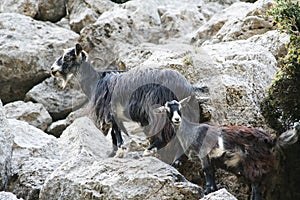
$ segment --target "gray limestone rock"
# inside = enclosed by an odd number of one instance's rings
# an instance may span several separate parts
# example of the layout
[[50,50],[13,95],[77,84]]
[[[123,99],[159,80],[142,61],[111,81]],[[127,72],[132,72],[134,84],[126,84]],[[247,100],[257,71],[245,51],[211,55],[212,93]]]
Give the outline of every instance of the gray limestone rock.
[[46,130],[48,126],[52,121],[52,119],[50,115],[42,104],[38,103],[28,102],[18,101],[14,101],[16,102],[9,103],[4,106],[5,110],[6,117],[10,119],[16,119],[28,122],[29,124],[34,126],[44,131]]

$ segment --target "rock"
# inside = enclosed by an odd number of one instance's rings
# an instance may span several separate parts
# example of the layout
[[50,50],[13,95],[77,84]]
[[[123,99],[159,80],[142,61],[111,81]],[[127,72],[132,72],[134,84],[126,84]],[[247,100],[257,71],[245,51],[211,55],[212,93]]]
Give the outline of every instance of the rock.
[[224,188],[223,188],[219,190],[204,196],[204,197],[200,199],[203,200],[226,200],[224,199],[229,200],[236,200],[238,199],[231,194]]
[[0,190],[5,190],[8,184],[8,180],[11,175],[11,162],[12,152],[13,140],[13,136],[9,130],[8,126],[8,122],[5,116],[4,108],[3,108],[1,100],[0,101]]
[[56,22],[62,19],[67,14],[66,11],[66,2],[61,0],[46,0],[42,1],[38,1],[38,12],[35,18],[39,20],[46,21]]
[[89,118],[85,117],[77,118],[66,130],[64,130],[62,134],[58,140],[62,151],[62,155],[63,159],[70,159],[73,157],[77,157],[80,153],[85,152],[90,156],[94,157],[95,160],[103,159],[108,157],[112,150],[112,142],[108,141],[101,131],[97,128]]
[[24,199],[20,199],[16,197],[17,196],[12,193],[8,192],[0,191],[0,200],[22,200]]
[[69,13],[70,25],[72,30],[78,33],[85,27],[89,25],[94,23],[101,14],[110,9],[115,5],[111,1],[107,0],[97,1],[88,0],[84,1],[78,0],[70,0],[67,5]]
[[[114,65],[114,69],[117,66],[113,64],[118,58],[118,54],[120,51],[127,52],[134,45],[138,45],[143,38],[143,35],[138,35],[133,26],[138,26],[134,22],[131,12],[127,9],[119,7],[115,7],[115,9],[104,12],[97,20],[93,25],[85,27],[81,32],[81,37],[80,41],[84,44],[89,45],[84,48],[89,52],[91,58],[96,58],[92,59],[95,67],[100,68],[105,66]],[[151,29],[148,25],[147,30],[151,30],[151,33],[146,34],[150,35],[158,29],[156,28]],[[158,24],[155,22],[152,27],[156,26]]]
[[249,11],[252,7],[252,4],[242,2],[238,2],[233,4],[229,7],[225,9],[220,12],[218,12],[210,18],[210,20],[198,29],[194,34],[194,35],[191,40],[192,43],[200,46],[203,42],[205,42],[209,41],[212,37],[218,33],[218,32],[223,26],[227,21],[241,19],[245,18],[249,12]]
[[274,29],[273,23],[273,19],[267,15],[267,11],[273,6],[274,0],[259,0],[254,4],[248,12],[245,18],[239,19],[232,19],[225,23],[218,33],[214,37],[221,41],[231,41],[241,39],[247,39],[254,35],[259,35]]
[[[81,6],[77,6],[79,7],[77,8],[79,11],[71,16],[70,25],[72,30],[78,33],[86,26],[93,23],[97,20],[98,14],[93,11],[92,9]],[[78,15],[79,14],[81,15]]]
[[[233,0],[217,1],[211,0],[213,1],[204,1],[200,3],[197,7],[198,7],[199,11],[200,12],[204,15],[207,20],[209,20],[217,13],[218,13],[227,8],[231,5],[237,2],[239,2],[239,0]],[[206,20],[205,24],[207,22]],[[199,28],[198,26],[197,30]]]
[[26,199],[38,199],[40,188],[44,181],[61,163],[60,155],[58,150],[59,148],[58,143],[56,138],[45,133],[39,129],[30,125],[26,122],[21,121],[13,119],[8,119],[10,131],[14,136],[14,141],[12,161],[12,172],[13,176],[9,184],[8,191],[11,191],[19,197]]
[[42,104],[38,103],[27,102],[19,101],[14,101],[16,102],[9,103],[4,106],[6,115],[7,118],[12,119],[12,118],[28,122],[29,124],[34,126],[44,131],[52,121],[52,119],[50,115]]
[[38,0],[30,0],[32,1],[24,0],[2,0],[0,7],[0,12],[7,13],[17,13],[28,16],[32,18],[33,18],[37,15],[38,11]]
[[81,117],[88,115],[88,110],[86,107],[82,107],[84,108],[81,108],[72,112],[68,115],[66,119],[59,120],[55,122],[54,122],[48,127],[47,132],[48,133],[53,135],[56,137],[60,137],[60,136],[64,130],[78,118]]
[[10,12],[22,14],[39,20],[55,22],[60,20],[60,19],[66,15],[66,6],[64,1],[58,0],[46,0],[42,1],[36,0],[3,0],[1,4],[0,11],[1,12]]
[[226,42],[227,41],[232,41],[236,40],[247,39],[252,36],[255,35],[262,34],[268,31],[273,29],[273,25],[272,25],[271,21],[266,21],[265,19],[255,16],[248,16],[243,19],[239,19],[233,20],[226,22],[218,32],[213,38],[213,43],[220,41]]
[[87,101],[87,97],[80,91],[75,89],[70,89],[71,86],[64,89],[60,89],[58,82],[52,77],[47,79],[41,83],[33,87],[26,95],[25,100],[30,101],[37,102],[43,104],[52,117],[54,121],[65,118],[70,112],[79,108]]
[[173,40],[177,38],[180,38],[180,40],[184,40],[188,41],[187,39],[183,39],[186,37],[192,32],[202,25],[206,22],[206,19],[204,15],[200,12],[197,4],[183,4],[183,6],[180,6],[176,8],[169,6],[162,6],[158,7],[158,12],[160,16],[162,33],[163,33],[164,37],[158,42],[163,43],[164,43],[164,41],[169,39]]
[[[195,0],[191,1],[167,0],[158,1],[152,0],[147,1],[139,0],[133,0],[121,5],[112,7],[104,12],[97,18],[96,22],[87,26],[80,32],[81,36],[80,41],[84,44],[86,44],[85,48],[89,53],[96,67],[101,68],[116,68],[116,63],[118,59],[139,44],[147,42],[156,44],[161,43],[168,43],[177,40],[187,43],[190,41],[190,34],[206,21],[207,15],[218,12],[212,8],[218,3],[213,4]],[[229,2],[236,2],[234,0],[219,3],[224,7]]]
[[273,29],[272,19],[265,14],[270,9],[274,2],[274,0],[260,0],[253,4],[241,2],[233,4],[230,7],[215,15],[205,24],[197,30],[195,36],[193,36],[191,41],[197,45],[206,44],[212,44],[220,42],[239,40],[243,39],[247,39],[254,35],[262,34],[268,31]]
[[60,136],[65,129],[67,128],[68,124],[66,119],[62,119],[52,123],[47,129],[47,133],[48,133],[56,137],[60,137]]
[[69,20],[66,16],[65,18],[63,18],[59,21],[54,24],[59,25],[57,26],[61,27],[65,29],[71,30],[70,23],[69,25]]
[[[200,85],[207,85],[210,89],[210,102],[207,103],[213,108],[211,113],[212,117],[212,121],[218,124],[226,124],[252,126],[267,128],[263,117],[260,110],[260,104],[264,97],[264,93],[274,77],[277,70],[277,62],[274,56],[263,47],[247,41],[233,41],[235,42],[219,43],[219,44],[203,46],[202,50],[208,54],[210,58],[205,62],[211,64],[205,65],[206,64],[198,65],[201,72],[198,78]],[[206,75],[210,73],[210,77]]]
[[20,164],[28,158],[31,157],[38,157],[43,156],[46,158],[52,158],[57,159],[59,156],[59,152],[57,152],[58,144],[56,138],[52,136],[45,133],[39,129],[35,127],[30,125],[26,122],[21,121],[13,119],[8,119],[10,130],[13,133],[14,137],[13,158],[14,164],[18,163]]
[[41,187],[45,181],[46,178],[50,176],[52,172],[60,166],[62,162],[60,159],[46,158],[39,157],[35,158],[29,158],[31,157],[25,159],[22,163],[19,163],[19,168],[16,170],[12,180],[10,182],[8,189],[14,193],[19,197],[30,200],[34,200],[39,199],[39,195],[40,193]]
[[269,31],[264,34],[260,35],[256,35],[252,37],[251,37],[247,40],[250,41],[262,46],[269,50],[268,51],[272,53],[273,55],[277,60],[287,54],[287,44],[288,44],[290,40],[289,36],[285,33],[281,33],[277,30],[272,30],[274,31]]
[[121,159],[113,158],[95,161],[89,157],[87,153],[83,153],[69,160],[56,170],[52,174],[46,181],[40,194],[40,200],[45,200],[50,198],[57,199],[59,198],[64,199],[198,199],[201,195],[201,188],[187,181],[177,170],[153,157],[149,157],[138,159]]
[[4,103],[10,102],[16,100],[22,100],[29,89],[49,76],[49,69],[56,58],[60,55],[63,48],[73,45],[78,38],[77,34],[71,31],[61,28],[56,25],[49,23],[33,20],[32,18],[22,15],[14,13],[0,13],[0,48],[0,82],[1,88],[0,95]]
[[[170,166],[154,158],[150,157],[138,159],[128,158],[119,159],[113,158],[106,158],[112,149],[111,144],[105,137],[96,127],[89,118],[83,117],[75,120],[63,133],[58,140],[62,151],[62,159],[66,161],[52,173],[44,184],[43,188],[38,199],[60,198],[67,199],[135,199],[155,199],[160,198],[181,199],[190,198],[195,199],[201,197],[201,188],[189,182],[176,170]],[[140,156],[131,155],[135,158],[140,158]]]

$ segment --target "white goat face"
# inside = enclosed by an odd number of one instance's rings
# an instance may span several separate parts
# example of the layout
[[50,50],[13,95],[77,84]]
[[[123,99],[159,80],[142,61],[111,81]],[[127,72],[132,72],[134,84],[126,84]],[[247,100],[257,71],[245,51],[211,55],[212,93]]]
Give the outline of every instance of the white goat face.
[[168,102],[166,102],[165,107],[165,108],[167,112],[168,116],[172,122],[173,123],[176,125],[179,125],[181,121],[181,106],[179,102],[175,100]]
[[155,110],[156,113],[167,113],[168,117],[172,122],[175,125],[180,125],[181,121],[182,121],[181,112],[182,105],[185,106],[187,102],[189,102],[191,98],[191,96],[190,96],[188,97],[187,97],[178,102],[177,100],[174,100],[166,102],[165,105],[160,107],[156,109]]

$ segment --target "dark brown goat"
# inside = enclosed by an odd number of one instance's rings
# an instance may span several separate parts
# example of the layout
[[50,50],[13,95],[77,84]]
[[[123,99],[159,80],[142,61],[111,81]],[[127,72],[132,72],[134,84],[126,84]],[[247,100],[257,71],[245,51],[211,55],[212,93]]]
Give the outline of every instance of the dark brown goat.
[[169,118],[177,128],[176,135],[187,156],[195,155],[200,158],[202,166],[206,179],[206,186],[205,195],[217,189],[215,179],[215,167],[222,168],[243,178],[246,182],[252,186],[252,199],[258,200],[262,198],[262,189],[261,185],[265,177],[270,173],[274,166],[275,156],[275,151],[281,147],[287,146],[296,142],[300,133],[300,124],[296,124],[295,129],[282,133],[279,137],[274,138],[259,129],[241,126],[221,126],[205,124],[197,124],[189,122],[185,116],[181,116],[180,111],[181,107],[185,106],[185,102],[189,101],[188,97],[179,102],[175,100],[168,102],[163,106],[155,110],[157,113],[166,112]]

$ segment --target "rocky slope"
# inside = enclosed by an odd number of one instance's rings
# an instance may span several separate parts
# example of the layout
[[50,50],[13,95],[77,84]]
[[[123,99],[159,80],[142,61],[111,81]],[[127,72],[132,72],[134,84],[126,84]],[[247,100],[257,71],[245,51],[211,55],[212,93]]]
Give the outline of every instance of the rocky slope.
[[[274,3],[273,0],[244,1],[234,0],[217,1],[213,0],[133,0],[118,4],[108,0],[97,1],[87,0],[34,0],[30,1],[2,0],[0,7],[0,98],[4,105],[0,107],[0,189],[7,192],[0,192],[0,199],[176,199],[198,199],[202,197],[203,175],[199,168],[199,163],[186,162],[177,169],[154,157],[141,157],[141,153],[147,145],[147,141],[141,132],[132,124],[128,125],[130,132],[138,132],[125,138],[128,151],[123,159],[107,158],[111,148],[110,138],[103,135],[86,115],[85,105],[88,100],[78,86],[76,79],[64,90],[59,87],[59,81],[49,76],[50,66],[65,48],[72,47],[77,41],[83,45],[97,69],[116,69],[121,60],[128,69],[136,67],[153,65],[178,70],[192,83],[198,86],[209,86],[209,95],[198,97],[205,101],[202,106],[202,113],[205,119],[218,124],[257,126],[271,131],[266,124],[260,110],[260,103],[277,70],[277,59],[286,52],[285,45],[289,40],[288,36],[277,32],[266,12]],[[240,199],[247,199],[247,187],[236,182],[235,177],[219,171],[218,178],[219,186],[224,187]],[[206,199],[236,199],[223,190],[216,194],[204,197]]]

